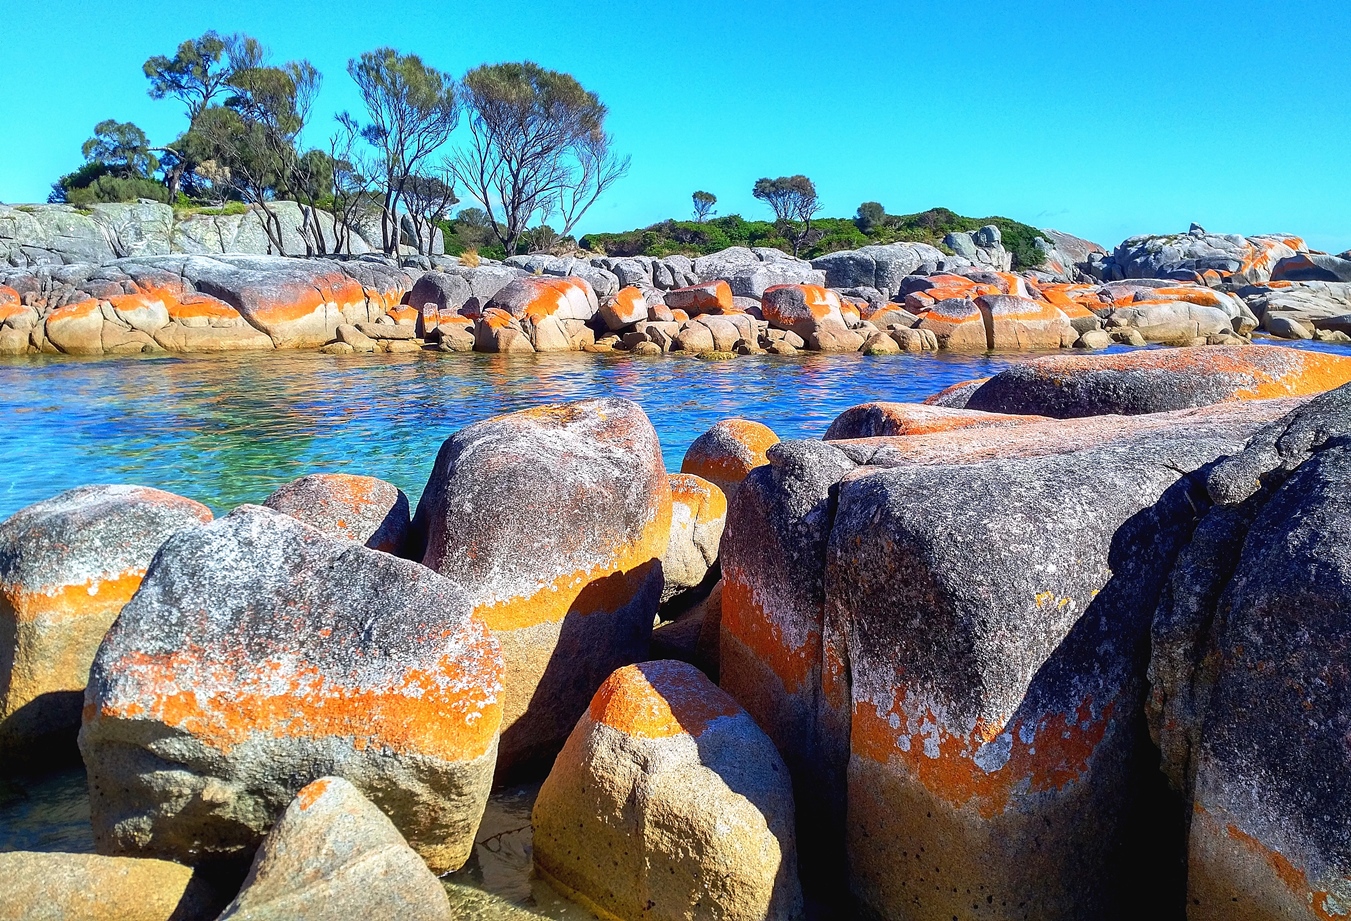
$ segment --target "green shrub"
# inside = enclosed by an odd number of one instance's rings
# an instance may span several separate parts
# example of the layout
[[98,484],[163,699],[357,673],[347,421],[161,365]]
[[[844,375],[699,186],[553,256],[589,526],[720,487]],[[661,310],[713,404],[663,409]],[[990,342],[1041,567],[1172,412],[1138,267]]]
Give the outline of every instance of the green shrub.
[[140,199],[149,199],[167,204],[170,198],[167,186],[156,180],[138,177],[126,178],[103,174],[86,186],[66,189],[66,202],[77,207],[87,207],[94,204],[135,202]]

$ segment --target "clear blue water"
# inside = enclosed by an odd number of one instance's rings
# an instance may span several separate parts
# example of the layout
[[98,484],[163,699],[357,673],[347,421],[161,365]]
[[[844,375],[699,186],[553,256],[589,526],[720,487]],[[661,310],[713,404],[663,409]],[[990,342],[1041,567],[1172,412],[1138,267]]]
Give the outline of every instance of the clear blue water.
[[721,361],[570,354],[517,357],[436,353],[357,356],[275,354],[84,360],[40,356],[0,361],[0,517],[74,486],[92,483],[128,483],[162,488],[201,501],[220,513],[244,502],[260,502],[280,485],[310,472],[346,472],[380,477],[398,485],[416,503],[442,441],[464,426],[490,416],[539,404],[598,396],[623,396],[641,403],[660,436],[668,469],[677,470],[688,444],[719,419],[736,416],[762,421],[783,437],[819,437],[840,410],[867,400],[918,400],[958,381],[989,375],[1026,355],[978,355],[747,357]]

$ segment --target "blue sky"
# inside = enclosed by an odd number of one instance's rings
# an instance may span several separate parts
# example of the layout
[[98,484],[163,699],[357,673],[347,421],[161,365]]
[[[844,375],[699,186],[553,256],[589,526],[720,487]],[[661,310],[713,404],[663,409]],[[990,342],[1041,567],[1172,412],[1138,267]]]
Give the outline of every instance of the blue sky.
[[321,143],[334,112],[360,105],[344,69],[347,59],[381,44],[412,52],[456,75],[481,62],[528,59],[572,73],[610,106],[610,131],[634,159],[631,173],[591,210],[580,230],[620,230],[688,214],[690,192],[704,188],[719,196],[718,213],[768,214],[749,194],[756,177],[804,173],[814,178],[828,215],[851,215],[861,200],[880,200],[893,214],[944,206],[975,217],[998,214],[1114,244],[1132,233],[1182,231],[1194,220],[1217,232],[1298,232],[1316,247],[1338,252],[1351,246],[1351,2],[1316,0],[1296,5],[1240,0],[1222,3],[1137,0],[979,3],[954,0],[904,2],[668,3],[645,6],[616,3],[305,3],[245,0],[220,5],[138,0],[33,3],[2,0],[6,61],[0,73],[0,201],[43,201],[52,181],[78,164],[80,144],[103,117],[135,121],[160,143],[184,127],[177,102],[149,100],[140,63],[208,29],[249,32],[267,44],[276,60],[308,57],[326,76],[309,141]]

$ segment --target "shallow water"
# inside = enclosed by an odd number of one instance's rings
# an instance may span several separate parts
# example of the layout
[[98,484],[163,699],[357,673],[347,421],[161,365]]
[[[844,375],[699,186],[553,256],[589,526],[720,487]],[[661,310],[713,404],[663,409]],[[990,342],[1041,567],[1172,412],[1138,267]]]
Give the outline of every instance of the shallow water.
[[866,400],[918,400],[956,382],[993,373],[1026,355],[980,355],[745,357],[725,361],[570,354],[517,357],[433,353],[357,356],[270,354],[81,360],[40,356],[0,361],[0,518],[65,489],[90,483],[131,483],[161,488],[202,501],[219,513],[245,502],[260,502],[277,487],[308,472],[344,472],[377,476],[397,484],[416,503],[442,441],[472,421],[538,404],[597,396],[623,396],[642,404],[660,436],[668,469],[677,471],[688,444],[720,418],[741,416],[766,423],[783,437],[819,437],[839,411]]
[[[461,921],[532,921],[539,918],[554,921],[593,921],[593,915],[563,898],[532,874],[530,814],[539,784],[503,788],[492,795],[476,839],[474,853],[464,868],[442,879],[453,908],[452,916]],[[0,852],[20,850],[48,852],[94,853],[84,769],[75,766],[38,779],[0,779]]]

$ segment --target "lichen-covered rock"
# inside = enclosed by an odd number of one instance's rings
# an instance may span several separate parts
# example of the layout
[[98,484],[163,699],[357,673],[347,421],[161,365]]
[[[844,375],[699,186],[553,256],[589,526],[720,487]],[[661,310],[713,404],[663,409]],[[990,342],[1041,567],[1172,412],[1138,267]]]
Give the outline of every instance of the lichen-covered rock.
[[1078,336],[1071,325],[1068,317],[1058,308],[1043,300],[1013,295],[1002,294],[980,296],[975,302],[989,321],[990,347],[995,350],[1016,351],[1050,350],[1070,346]]
[[353,786],[339,777],[323,777],[302,788],[264,839],[238,896],[220,916],[219,921],[352,921],[357,918],[384,918],[414,921],[450,921],[452,916],[446,890],[386,816]]
[[720,613],[720,683],[755,719],[779,748],[794,778],[804,859],[816,866],[843,859],[843,770],[827,771],[840,758],[830,759],[819,749],[817,719],[822,676],[821,665],[825,554],[830,525],[830,490],[855,464],[831,443],[793,440],[772,446],[766,464],[751,470],[731,504],[721,546],[722,594]]
[[990,348],[985,314],[974,301],[964,298],[948,298],[937,302],[921,314],[918,329],[931,331],[937,338],[940,348],[957,351],[984,351]]
[[457,869],[467,859],[491,783],[502,709],[502,661],[497,642],[472,615],[464,590],[426,568],[325,534],[284,515],[256,506],[244,506],[206,526],[180,531],[163,544],[137,592],[102,643],[90,674],[79,744],[88,770],[95,841],[101,853],[175,858],[190,863],[246,860],[303,785],[332,774],[351,781],[385,812],[435,872]]
[[815,285],[776,285],[765,290],[762,300],[762,309],[765,320],[774,328],[792,331],[806,340],[821,322],[831,318],[844,323],[839,295],[834,291]]
[[780,440],[778,436],[765,425],[745,419],[726,419],[718,422],[690,445],[682,461],[681,472],[693,474],[716,485],[731,502],[740,484],[751,470],[768,462],[766,458],[766,451]]
[[278,489],[263,502],[264,506],[295,518],[333,537],[355,541],[373,549],[397,554],[406,542],[410,524],[410,507],[406,495],[392,484],[376,478],[346,474],[312,474],[300,478]]
[[630,286],[621,289],[611,302],[601,307],[599,313],[601,320],[610,331],[618,331],[628,326],[648,319],[649,311],[647,299],[639,288]]
[[96,650],[123,606],[133,597],[157,549],[173,532],[211,520],[211,511],[199,503],[159,490],[130,486],[85,486],[22,509],[0,525],[0,769],[22,769],[68,750],[79,728],[83,693]]
[[1246,238],[1236,234],[1215,234],[1196,227],[1184,234],[1135,236],[1121,243],[1103,263],[1102,272],[1107,279],[1171,279],[1202,282],[1210,272],[1215,279],[1247,284],[1269,280],[1274,267],[1282,260],[1308,250],[1303,241],[1291,235],[1260,235]]
[[[1043,431],[1039,453],[991,451],[985,458],[956,450],[922,465],[892,457],[859,458],[868,465],[841,481],[826,562],[819,726],[827,727],[817,742],[830,770],[831,754],[847,743],[847,838],[852,889],[875,916],[926,919],[979,916],[998,918],[1131,918],[1164,915],[1181,901],[1175,827],[1153,763],[1140,757],[1150,620],[1175,556],[1190,535],[1200,482],[1195,472],[1241,446],[1269,415],[1258,404],[1212,410],[1225,418],[1207,427],[1116,422],[1117,434],[1096,445],[1057,444],[1053,431]],[[1104,427],[1107,419],[925,436],[938,444],[1028,429]],[[1095,489],[1082,489],[1082,470],[1093,470]],[[734,552],[724,547],[724,579],[728,579]]]
[[1271,281],[1285,281],[1351,283],[1351,257],[1346,253],[1335,255],[1305,252],[1281,259],[1275,266],[1271,274]]
[[665,584],[662,597],[663,602],[702,584],[710,569],[716,563],[727,512],[727,504],[724,494],[716,485],[693,474],[681,473],[671,475],[672,517],[670,536],[662,561]]
[[947,387],[935,394],[929,396],[922,402],[926,405],[960,409],[965,408],[969,399],[989,378],[978,378],[966,381],[962,381]]
[[1124,414],[1152,413],[1238,400],[1264,399],[1317,394],[1351,381],[1351,357],[1273,347],[1212,347],[1130,352],[1100,356],[1054,356],[1016,365],[994,376],[970,396],[965,408],[993,412],[1042,415],[1063,418],[1113,413]]
[[492,418],[465,428],[442,445],[416,514],[415,529],[426,543],[422,563],[466,587],[476,614],[500,640],[506,669],[506,696],[499,769],[505,772],[555,753],[596,689],[615,668],[644,658],[663,583],[660,561],[667,548],[672,512],[671,491],[656,433],[638,405],[618,398],[546,406]]
[[538,321],[544,318],[589,320],[599,308],[596,293],[585,279],[574,277],[523,276],[511,282],[495,294],[486,306],[503,310],[518,320]]
[[874,288],[892,297],[900,293],[902,279],[913,274],[930,274],[950,268],[970,265],[969,261],[946,255],[932,245],[920,243],[898,243],[866,246],[856,250],[827,254],[812,261],[812,267],[825,273],[825,284],[836,289],[861,286]]
[[1003,427],[1050,420],[1046,417],[981,412],[917,403],[899,403],[879,401],[861,404],[847,409],[833,421],[823,437],[826,441],[887,436],[920,435],[974,427]]
[[692,317],[704,314],[727,314],[739,312],[734,304],[732,290],[726,281],[718,280],[667,291],[663,298],[668,308],[682,310]]
[[533,811],[535,865],[551,883],[607,919],[673,921],[713,917],[735,921],[795,921],[803,916],[802,896],[796,873],[792,793],[786,769],[771,742],[742,708],[691,665],[667,660],[622,667],[605,681],[576,725],[539,794]]
[[1203,519],[1154,621],[1150,725],[1160,744],[1170,778],[1192,801],[1189,842],[1188,917],[1198,919],[1330,919],[1344,916],[1351,905],[1351,843],[1344,818],[1351,809],[1351,708],[1351,627],[1346,616],[1351,597],[1351,389],[1346,386],[1307,402],[1256,435],[1243,451],[1220,462],[1209,474],[1206,486],[1214,506]]
[[220,904],[212,902],[209,891],[192,882],[193,871],[187,866],[167,861],[70,853],[0,852],[0,921],[195,921],[211,917]]
[[473,351],[503,354],[533,354],[535,349],[529,337],[518,320],[505,310],[493,307],[486,310],[475,325]]

